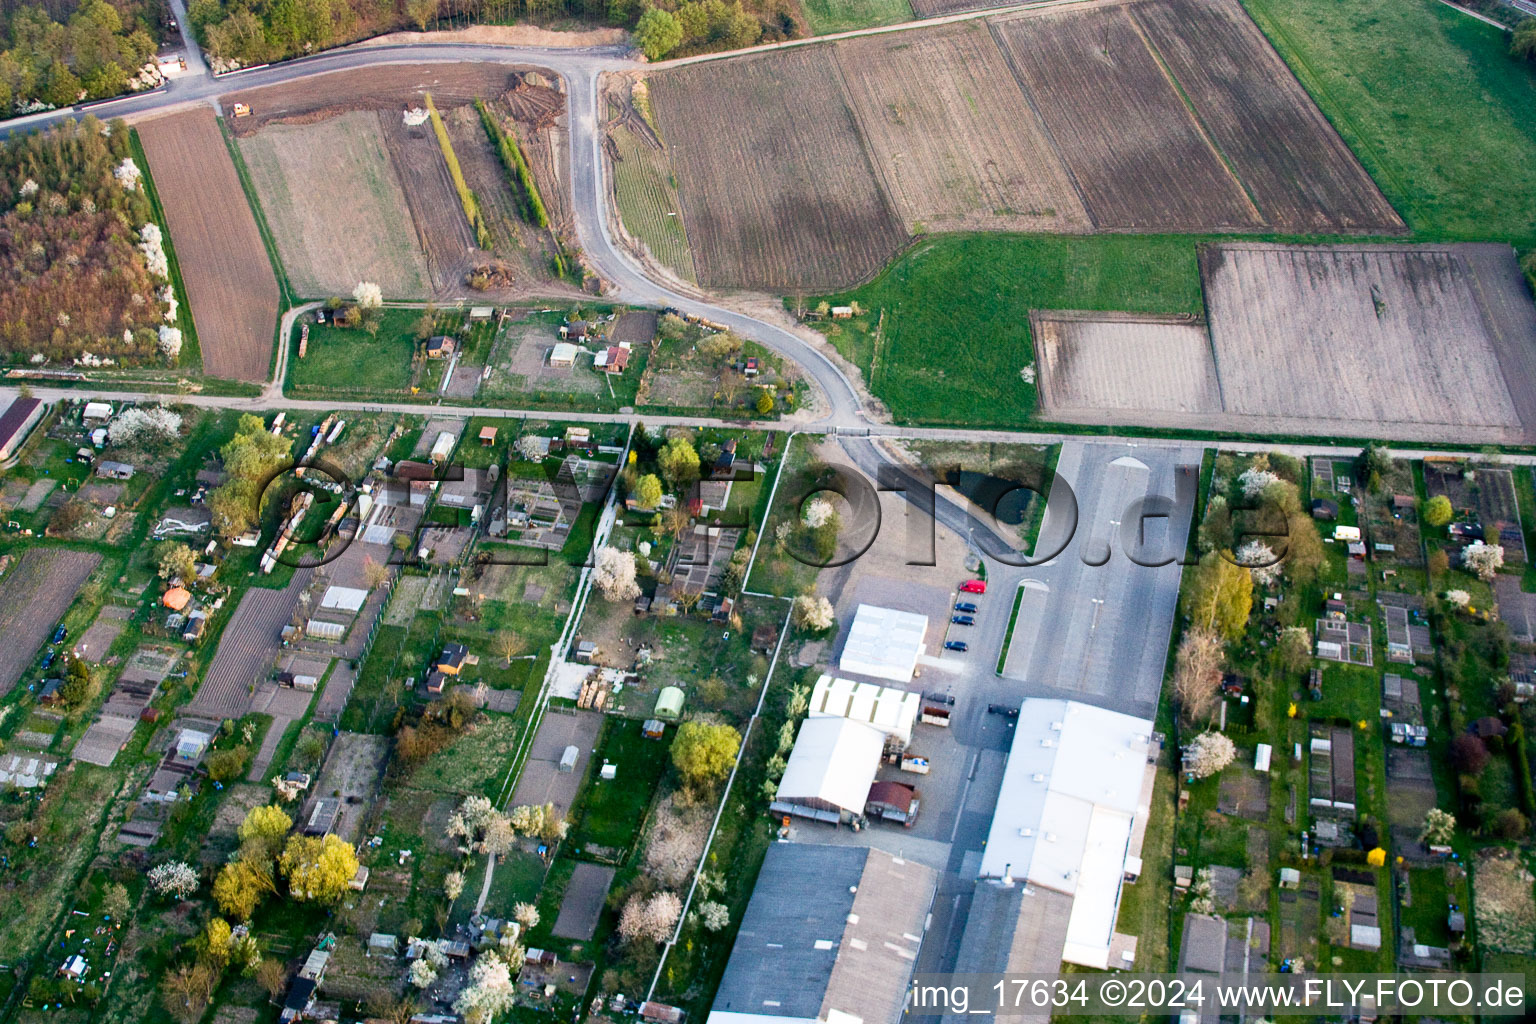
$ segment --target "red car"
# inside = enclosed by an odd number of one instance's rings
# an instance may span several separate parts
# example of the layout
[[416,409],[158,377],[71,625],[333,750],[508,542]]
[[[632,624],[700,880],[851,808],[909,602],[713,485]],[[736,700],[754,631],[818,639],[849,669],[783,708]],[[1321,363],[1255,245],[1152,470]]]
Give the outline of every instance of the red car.
[[979,594],[984,594],[986,591],[986,583],[981,580],[968,580],[961,584],[959,588],[961,592]]

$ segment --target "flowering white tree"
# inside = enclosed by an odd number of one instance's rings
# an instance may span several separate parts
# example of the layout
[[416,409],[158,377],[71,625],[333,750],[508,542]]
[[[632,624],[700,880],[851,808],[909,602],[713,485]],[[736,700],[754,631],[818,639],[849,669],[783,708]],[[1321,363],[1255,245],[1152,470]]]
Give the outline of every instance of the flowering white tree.
[[180,329],[169,325],[161,325],[158,330],[158,347],[160,351],[168,360],[173,361],[179,356],[183,342],[183,337]]
[[810,594],[802,594],[795,598],[792,608],[792,621],[799,628],[818,632],[830,628],[833,623],[833,607],[827,598]]
[[156,866],[150,870],[147,877],[151,888],[162,897],[173,896],[179,899],[187,899],[197,891],[199,882],[198,872],[185,861],[171,861]]
[[526,950],[517,937],[507,933],[501,937],[498,943],[497,954],[502,961],[507,967],[510,975],[514,977],[521,971],[526,962]]
[[438,974],[437,969],[424,957],[412,962],[409,969],[408,976],[410,984],[419,989],[423,990],[429,987],[436,981]]
[[1266,469],[1250,468],[1239,475],[1239,483],[1245,498],[1254,499],[1262,495],[1269,486],[1280,481],[1280,477],[1272,471]]
[[168,260],[163,247],[163,235],[158,225],[152,222],[142,226],[139,232],[140,242],[138,247],[145,258],[146,267],[151,274],[162,279],[168,278],[169,274]]
[[1463,551],[1463,564],[1485,582],[1492,580],[1504,562],[1504,548],[1499,545],[1490,545],[1480,540],[1467,546]]
[[1222,733],[1207,731],[1196,736],[1184,751],[1184,768],[1195,779],[1207,778],[1218,773],[1234,760],[1236,751],[1233,742]]
[[505,816],[496,810],[490,800],[482,796],[473,795],[465,798],[450,816],[446,829],[448,835],[460,840],[460,853],[476,852],[499,855],[509,850],[515,837],[514,827]]
[[726,905],[717,901],[710,900],[702,903],[699,908],[699,918],[705,929],[711,932],[718,932],[728,926],[730,920],[729,909]]
[[463,873],[458,871],[451,871],[446,874],[443,881],[443,888],[444,894],[450,901],[458,899],[464,890],[465,880]]
[[1452,841],[1457,823],[1453,815],[1441,808],[1432,808],[1427,812],[1419,837],[1421,842],[1431,845],[1447,845]]
[[831,502],[824,498],[813,498],[803,507],[802,518],[805,524],[812,528],[818,528],[831,521],[836,514],[835,510]]
[[620,937],[627,941],[648,940],[654,942],[664,941],[675,927],[681,912],[681,901],[674,892],[661,891],[647,898],[639,893],[632,895],[622,908],[619,926]]
[[511,1009],[514,1003],[515,989],[508,964],[495,953],[487,952],[478,957],[470,969],[468,986],[463,989],[453,1005],[454,1010],[465,1017],[469,1024],[485,1024],[497,1015]]
[[1237,564],[1249,568],[1254,584],[1267,585],[1278,579],[1281,573],[1281,563],[1271,548],[1260,540],[1254,539],[1242,545],[1235,554]]
[[1449,604],[1458,609],[1465,609],[1470,603],[1470,595],[1467,591],[1459,589],[1454,589],[1446,591],[1444,598]]
[[126,158],[114,168],[114,176],[121,187],[128,191],[135,191],[139,188],[141,176],[140,170],[132,158]]
[[539,923],[541,918],[537,908],[533,903],[521,902],[514,905],[512,918],[525,929],[534,929]]
[[520,834],[527,835],[537,834],[543,827],[543,810],[541,805],[520,805],[513,808],[509,813],[509,820],[514,830]]
[[633,553],[619,550],[610,546],[606,546],[599,550],[592,576],[592,582],[606,600],[614,602],[632,600],[640,595],[640,589],[636,580],[636,565]]
[[136,406],[123,411],[108,427],[108,441],[115,446],[163,442],[171,440],[178,436],[183,422],[181,416],[161,406]]
[[353,292],[353,298],[356,304],[360,309],[367,310],[376,309],[382,306],[383,299],[380,286],[373,282],[364,281],[358,283]]

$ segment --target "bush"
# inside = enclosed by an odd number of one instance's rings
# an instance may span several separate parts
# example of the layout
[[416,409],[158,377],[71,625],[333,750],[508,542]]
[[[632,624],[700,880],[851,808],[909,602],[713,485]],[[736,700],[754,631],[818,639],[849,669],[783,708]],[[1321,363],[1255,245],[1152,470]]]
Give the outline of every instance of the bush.
[[1485,769],[1490,759],[1487,747],[1479,737],[1469,734],[1462,734],[1454,739],[1451,746],[1451,761],[1459,773],[1476,776]]
[[1518,810],[1511,807],[1502,811],[1493,819],[1492,826],[1493,831],[1499,838],[1509,840],[1521,839],[1528,834],[1530,827],[1529,820]]

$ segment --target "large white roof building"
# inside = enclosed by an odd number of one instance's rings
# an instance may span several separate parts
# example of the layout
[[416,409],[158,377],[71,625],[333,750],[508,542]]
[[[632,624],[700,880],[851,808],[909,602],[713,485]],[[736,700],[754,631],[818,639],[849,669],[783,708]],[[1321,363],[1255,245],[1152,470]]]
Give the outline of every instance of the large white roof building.
[[857,609],[840,658],[839,667],[842,671],[905,683],[912,680],[919,657],[924,653],[924,641],[928,623],[927,616],[862,603]]
[[875,778],[885,743],[885,735],[875,727],[841,717],[810,717],[803,722],[771,807],[775,812],[791,813],[833,821],[862,814]]
[[1023,702],[979,874],[984,879],[1012,879],[1071,897],[1062,960],[1101,969],[1107,968],[1127,861],[1140,856],[1138,820],[1146,817],[1148,758],[1153,722],[1073,701],[1030,699]]
[[912,730],[919,714],[920,697],[917,693],[870,683],[860,683],[823,674],[816,683],[811,696],[808,711],[810,717],[842,717],[874,726],[905,748],[911,741]]

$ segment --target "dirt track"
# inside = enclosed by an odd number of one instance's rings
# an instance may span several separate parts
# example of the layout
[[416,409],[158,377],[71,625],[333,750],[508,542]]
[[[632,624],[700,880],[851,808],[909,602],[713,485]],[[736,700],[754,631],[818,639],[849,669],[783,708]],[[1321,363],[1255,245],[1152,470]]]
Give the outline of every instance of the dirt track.
[[254,218],[212,111],[205,108],[144,122],[138,128],[181,269],[201,350],[204,372],[212,376],[260,383],[268,376],[279,309],[278,285]]

